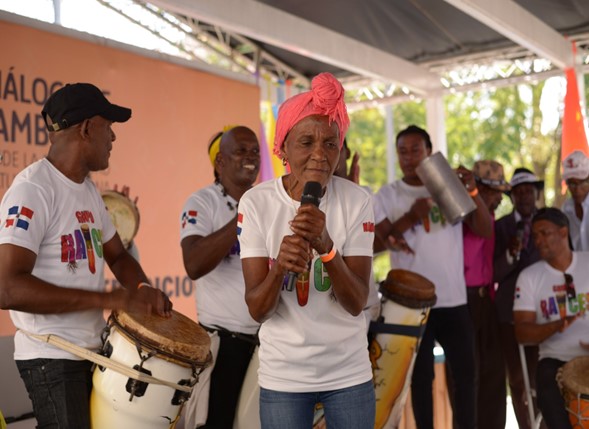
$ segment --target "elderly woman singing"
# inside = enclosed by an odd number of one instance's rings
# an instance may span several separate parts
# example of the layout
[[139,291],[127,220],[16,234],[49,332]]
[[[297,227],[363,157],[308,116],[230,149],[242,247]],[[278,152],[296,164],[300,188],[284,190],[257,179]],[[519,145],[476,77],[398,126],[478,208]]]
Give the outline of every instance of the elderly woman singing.
[[313,78],[311,90],[288,99],[279,109],[274,151],[290,169],[290,173],[272,181],[265,182],[246,192],[239,203],[238,229],[248,309],[254,319],[262,323],[260,330],[260,416],[263,428],[308,429],[313,426],[313,411],[316,403],[322,402],[328,427],[358,429],[374,427],[375,399],[366,336],[366,319],[361,313],[367,302],[374,235],[374,218],[370,194],[355,184],[333,175],[349,123],[342,86],[330,73],[323,73]]

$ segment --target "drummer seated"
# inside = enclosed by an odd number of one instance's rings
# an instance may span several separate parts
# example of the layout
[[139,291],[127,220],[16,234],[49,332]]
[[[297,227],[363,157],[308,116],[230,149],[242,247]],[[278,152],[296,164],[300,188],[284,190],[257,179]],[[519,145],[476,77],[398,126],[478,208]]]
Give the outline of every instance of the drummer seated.
[[539,251],[541,260],[522,271],[517,280],[514,301],[514,321],[517,340],[523,344],[539,344],[539,360],[537,369],[536,380],[538,406],[546,423],[549,428],[570,428],[569,416],[556,379],[558,369],[575,357],[589,355],[589,318],[585,315],[589,304],[589,252],[573,252],[570,243],[568,218],[557,208],[544,208],[539,210],[532,220],[532,233],[535,245]]

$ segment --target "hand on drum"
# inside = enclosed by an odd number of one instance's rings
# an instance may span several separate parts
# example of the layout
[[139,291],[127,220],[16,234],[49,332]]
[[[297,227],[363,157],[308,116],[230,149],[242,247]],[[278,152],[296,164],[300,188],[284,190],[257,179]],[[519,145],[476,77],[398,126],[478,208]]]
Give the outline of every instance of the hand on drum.
[[579,344],[581,347],[582,348],[586,350],[589,350],[589,341],[586,342],[582,340],[581,341],[580,339]]
[[158,289],[151,287],[143,287],[132,292],[123,287],[119,287],[110,292],[110,309],[115,310],[123,310],[128,312],[147,313],[147,314],[154,313],[164,317],[170,317],[172,314],[172,303],[166,294]]

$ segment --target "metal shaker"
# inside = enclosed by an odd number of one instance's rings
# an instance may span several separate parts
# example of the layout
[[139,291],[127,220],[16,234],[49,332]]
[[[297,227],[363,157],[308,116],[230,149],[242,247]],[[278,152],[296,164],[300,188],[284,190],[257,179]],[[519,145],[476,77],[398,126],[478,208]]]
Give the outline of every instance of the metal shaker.
[[433,199],[440,209],[446,220],[453,225],[459,222],[470,213],[476,209],[476,204],[471,197],[463,184],[458,177],[456,173],[451,167],[442,153],[436,152],[420,162],[416,169],[416,173],[432,196]]

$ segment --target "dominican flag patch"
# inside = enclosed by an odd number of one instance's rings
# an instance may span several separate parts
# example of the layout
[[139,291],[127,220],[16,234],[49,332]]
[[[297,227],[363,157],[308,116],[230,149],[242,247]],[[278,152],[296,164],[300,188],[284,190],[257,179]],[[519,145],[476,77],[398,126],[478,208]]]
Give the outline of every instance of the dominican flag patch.
[[242,229],[243,215],[242,213],[238,213],[237,220],[237,235],[239,236],[241,233]]
[[195,210],[191,210],[184,212],[182,215],[182,228],[184,228],[185,227],[187,223],[194,225],[196,225],[197,221],[197,211]]
[[34,211],[30,209],[25,206],[20,207],[18,206],[14,206],[8,209],[8,216],[5,223],[6,228],[13,226],[26,230],[28,230],[31,221],[34,214]]

